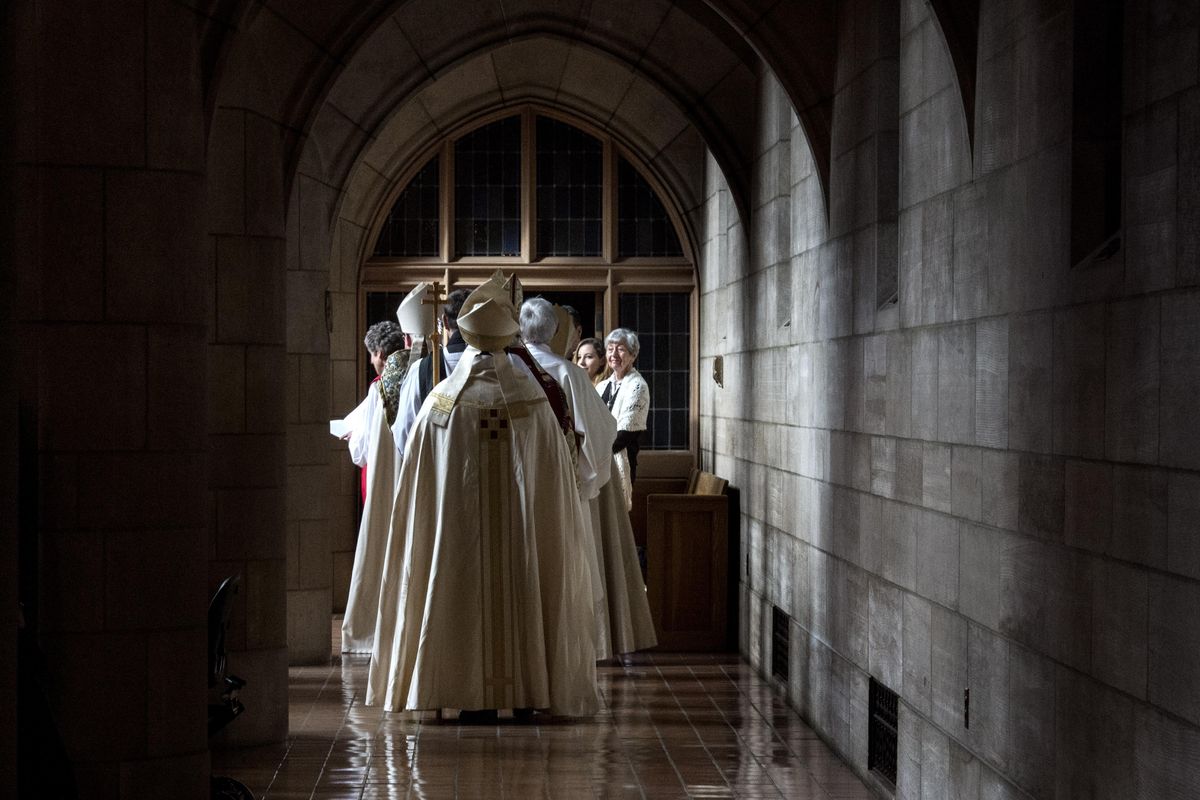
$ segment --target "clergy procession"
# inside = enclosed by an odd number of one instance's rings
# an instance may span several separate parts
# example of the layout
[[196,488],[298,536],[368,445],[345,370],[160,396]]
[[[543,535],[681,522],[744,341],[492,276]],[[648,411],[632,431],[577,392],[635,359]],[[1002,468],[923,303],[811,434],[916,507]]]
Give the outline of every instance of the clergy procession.
[[398,306],[397,320],[371,325],[364,341],[377,375],[361,404],[344,419],[331,422],[331,432],[347,440],[352,461],[363,469],[363,508],[342,632],[342,652],[371,654],[366,703],[392,711],[456,711],[464,721],[496,719],[497,711],[575,717],[597,713],[596,662],[657,644],[628,512],[640,433],[646,429],[649,391],[633,364],[638,352],[637,335],[621,328],[606,337],[603,364],[598,339],[580,343],[580,327],[569,310],[539,298],[524,300],[518,278],[497,273],[473,291],[458,289],[440,299],[438,285],[419,284]]

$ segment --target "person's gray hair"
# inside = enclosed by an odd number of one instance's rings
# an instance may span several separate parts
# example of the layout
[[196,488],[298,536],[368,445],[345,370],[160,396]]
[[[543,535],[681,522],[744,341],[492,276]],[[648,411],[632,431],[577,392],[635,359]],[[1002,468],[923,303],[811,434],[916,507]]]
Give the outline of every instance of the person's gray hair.
[[622,344],[632,357],[636,358],[640,351],[640,344],[637,334],[632,330],[625,328],[616,328],[607,335],[605,339],[606,348],[609,344]]
[[369,327],[364,338],[364,343],[369,353],[374,354],[382,350],[386,356],[404,347],[404,335],[398,324],[393,321],[385,320]]
[[525,301],[521,306],[519,321],[522,338],[527,342],[533,344],[546,344],[552,340],[557,330],[558,324],[558,319],[550,302],[539,296]]

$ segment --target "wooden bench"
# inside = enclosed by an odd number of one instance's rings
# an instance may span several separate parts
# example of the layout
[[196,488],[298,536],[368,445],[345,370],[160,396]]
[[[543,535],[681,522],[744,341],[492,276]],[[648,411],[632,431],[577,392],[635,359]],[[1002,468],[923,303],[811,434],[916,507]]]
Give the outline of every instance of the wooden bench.
[[693,470],[686,493],[655,493],[646,496],[646,546],[648,599],[661,650],[717,651],[726,649],[728,628],[728,510],[727,481],[707,472]]

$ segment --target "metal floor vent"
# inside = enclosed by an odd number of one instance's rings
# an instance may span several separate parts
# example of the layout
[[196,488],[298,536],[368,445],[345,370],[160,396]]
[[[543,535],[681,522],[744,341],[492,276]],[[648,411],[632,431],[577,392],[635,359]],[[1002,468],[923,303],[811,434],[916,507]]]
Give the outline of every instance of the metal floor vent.
[[787,614],[778,607],[772,606],[772,629],[771,672],[772,676],[780,678],[786,682],[790,675],[790,620]]
[[897,753],[897,715],[898,701],[896,693],[871,677],[869,690],[868,769],[876,772],[894,786],[896,781]]

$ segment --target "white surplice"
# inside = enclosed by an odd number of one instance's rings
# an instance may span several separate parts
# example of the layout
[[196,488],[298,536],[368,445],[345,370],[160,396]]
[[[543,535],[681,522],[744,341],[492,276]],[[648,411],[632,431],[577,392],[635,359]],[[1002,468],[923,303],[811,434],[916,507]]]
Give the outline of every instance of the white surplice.
[[355,552],[350,585],[341,632],[341,652],[371,653],[378,610],[378,596],[394,498],[398,459],[380,390],[381,381],[371,383],[367,398],[347,419],[353,418],[356,426],[349,443],[352,459],[360,466],[367,465],[366,492]]
[[452,375],[436,387],[422,407],[412,429],[401,469],[387,552],[366,699],[389,710],[535,708],[570,716],[594,714],[599,706],[595,683],[595,651],[590,633],[593,589],[583,549],[588,543],[571,456],[562,431],[541,387],[505,353],[496,357],[468,347]]
[[556,354],[546,345],[533,343],[526,346],[540,366],[558,381],[568,398],[577,430],[583,435],[579,463],[581,490],[587,500],[589,529],[592,535],[598,569],[604,588],[604,600],[598,621],[597,655],[600,659],[655,646],[657,642],[620,480],[612,466],[612,445],[616,437],[617,423],[584,370]]
[[628,511],[620,479],[615,468],[596,498],[589,503],[592,526],[600,532],[599,541],[602,548],[602,572],[605,581],[609,642],[613,655],[647,649],[657,645],[657,640]]
[[585,500],[592,500],[598,495],[600,488],[609,478],[612,444],[616,437],[617,422],[599,396],[586,372],[580,367],[556,354],[545,344],[529,343],[527,348],[538,364],[557,381],[564,391],[571,409],[576,429],[583,437],[580,444],[578,469],[582,494]]

